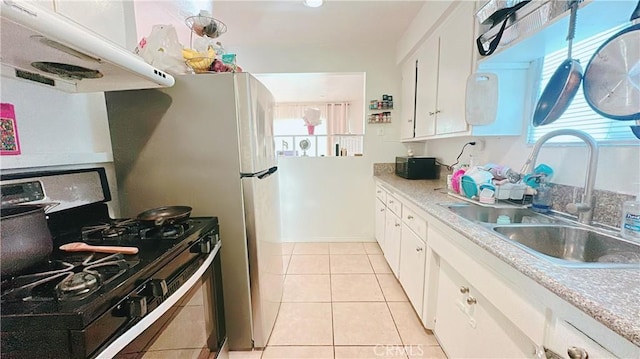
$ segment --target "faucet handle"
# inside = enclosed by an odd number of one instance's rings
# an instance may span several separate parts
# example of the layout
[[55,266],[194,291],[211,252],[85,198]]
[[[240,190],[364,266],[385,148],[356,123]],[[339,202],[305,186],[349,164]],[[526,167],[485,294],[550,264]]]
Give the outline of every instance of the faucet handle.
[[577,214],[581,212],[586,212],[592,209],[590,205],[586,203],[568,203],[566,207],[567,211],[572,214]]

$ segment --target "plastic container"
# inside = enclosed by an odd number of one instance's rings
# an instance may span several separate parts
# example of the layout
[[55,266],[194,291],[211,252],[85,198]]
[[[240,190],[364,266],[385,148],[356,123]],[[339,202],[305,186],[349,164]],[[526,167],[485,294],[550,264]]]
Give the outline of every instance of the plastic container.
[[510,198],[511,190],[512,189],[514,185],[510,183],[506,183],[496,186],[496,191],[495,195],[496,199],[498,199],[505,200]]
[[640,242],[640,201],[636,200],[628,201],[623,203],[621,225],[621,233],[624,238],[638,242]]
[[526,190],[526,185],[522,184],[513,184],[513,185],[510,192],[509,199],[514,200],[522,200],[524,196],[524,194]]

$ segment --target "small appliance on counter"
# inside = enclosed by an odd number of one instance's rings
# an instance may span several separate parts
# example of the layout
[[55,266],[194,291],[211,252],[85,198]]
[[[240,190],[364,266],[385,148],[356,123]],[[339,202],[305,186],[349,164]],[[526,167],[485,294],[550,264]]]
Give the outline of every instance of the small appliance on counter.
[[401,157],[396,157],[395,174],[406,179],[438,179],[440,170],[439,165],[436,164],[436,159],[433,157],[413,157],[403,156]]

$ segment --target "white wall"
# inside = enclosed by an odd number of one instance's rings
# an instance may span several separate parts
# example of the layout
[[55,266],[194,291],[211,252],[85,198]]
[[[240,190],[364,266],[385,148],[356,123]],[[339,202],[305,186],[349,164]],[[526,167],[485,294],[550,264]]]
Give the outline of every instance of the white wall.
[[39,85],[2,77],[0,102],[14,104],[17,125],[21,148],[21,155],[13,156],[1,156],[0,165],[2,174],[40,170],[83,168],[101,166],[106,168],[114,199],[111,208],[113,216],[117,214],[116,182],[112,164],[113,158],[105,103],[103,93],[77,94],[68,94]]
[[311,157],[290,157],[279,159],[280,187],[282,234],[285,241],[369,241],[373,239],[372,231],[373,223],[371,207],[373,203],[372,171],[370,161],[363,157],[343,157],[333,158]]
[[[640,193],[640,152],[637,146],[600,146],[598,167],[595,185],[596,189],[604,190],[633,195]],[[546,163],[555,169],[553,182],[573,186],[584,186],[586,166],[588,159],[586,146],[581,144],[567,146],[545,145],[541,151],[536,163]],[[489,162],[503,164],[520,171],[533,146],[527,145],[525,136],[519,137],[484,137],[485,149],[481,151],[468,145],[461,159],[461,163],[468,162],[468,154],[473,154],[475,162],[480,165]],[[427,141],[425,153],[438,158],[444,163],[449,164],[454,163],[456,158],[464,144],[473,138],[467,137]]]
[[419,45],[441,22],[441,16],[451,11],[449,2],[438,0],[430,0],[425,3],[407,29],[396,45],[396,60],[398,64],[402,63],[411,53],[417,49]]

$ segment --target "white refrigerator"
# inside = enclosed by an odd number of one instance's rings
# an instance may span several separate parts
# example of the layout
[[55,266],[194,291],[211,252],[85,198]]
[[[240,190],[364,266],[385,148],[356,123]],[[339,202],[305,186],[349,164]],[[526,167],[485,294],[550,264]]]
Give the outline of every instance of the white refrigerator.
[[144,210],[169,205],[187,205],[193,208],[192,216],[215,216],[219,218],[222,247],[222,266],[227,335],[231,350],[265,347],[273,328],[282,297],[283,275],[280,231],[278,175],[273,136],[273,96],[257,79],[247,73],[218,73],[177,76],[175,87],[163,89],[111,92],[105,94],[106,98],[121,212],[121,217],[133,217]]

